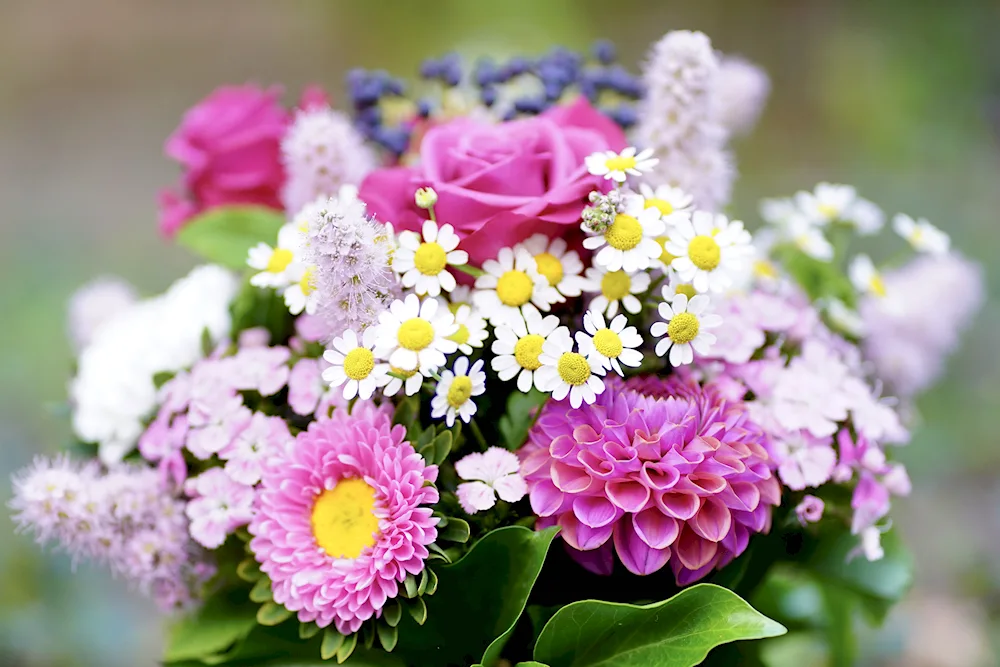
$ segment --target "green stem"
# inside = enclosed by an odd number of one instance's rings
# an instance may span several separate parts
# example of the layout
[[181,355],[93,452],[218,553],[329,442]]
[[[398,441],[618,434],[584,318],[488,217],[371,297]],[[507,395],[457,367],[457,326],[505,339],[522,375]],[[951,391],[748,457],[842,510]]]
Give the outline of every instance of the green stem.
[[470,417],[469,425],[474,437],[484,451],[489,447],[484,436],[481,431],[475,419]]
[[453,266],[455,269],[475,278],[485,275],[485,272],[481,269],[477,267],[467,264],[463,265]]

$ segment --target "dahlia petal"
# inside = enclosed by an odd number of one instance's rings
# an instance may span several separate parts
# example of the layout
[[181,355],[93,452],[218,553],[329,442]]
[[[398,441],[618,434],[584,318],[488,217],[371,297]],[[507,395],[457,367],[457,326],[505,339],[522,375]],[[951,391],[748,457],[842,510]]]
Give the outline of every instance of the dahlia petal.
[[531,488],[529,496],[533,513],[540,517],[548,517],[558,511],[563,502],[564,495],[552,482],[547,479],[541,480]]
[[665,516],[656,508],[650,508],[632,516],[633,528],[640,539],[653,549],[664,549],[670,546],[676,539],[679,533],[679,524],[675,519]]
[[615,506],[606,498],[598,496],[579,496],[573,502],[573,512],[581,523],[592,528],[601,528],[618,519],[618,512]]
[[561,529],[561,535],[566,542],[575,549],[585,551],[598,548],[610,539],[614,528],[616,524],[612,523],[600,528],[592,528],[581,523],[571,511],[561,515],[557,521]]
[[692,518],[700,510],[701,500],[696,494],[684,491],[667,491],[654,496],[655,503],[657,508],[666,515],[682,521],[686,521]]
[[622,521],[617,523],[614,532],[614,546],[620,560],[631,573],[639,575],[646,575],[658,571],[667,563],[671,556],[670,549],[653,549],[641,539],[635,531],[631,521]]
[[563,545],[567,553],[578,563],[587,570],[597,575],[608,576],[612,574],[614,567],[614,549],[613,544],[610,540],[596,549],[586,551],[582,551],[572,548],[569,544],[564,541]]
[[696,570],[708,564],[718,551],[718,543],[706,540],[697,535],[692,529],[685,525],[680,534],[673,548],[681,564],[689,570]]
[[566,493],[582,493],[588,490],[594,482],[584,469],[568,465],[559,461],[553,461],[550,470],[553,482],[557,488]]
[[698,513],[687,523],[698,535],[707,540],[718,542],[729,532],[733,518],[728,508],[717,498],[711,497],[705,499]]
[[610,481],[605,486],[605,491],[610,502],[625,512],[638,512],[645,507],[650,498],[650,490],[640,482],[633,480],[626,480],[622,481]]

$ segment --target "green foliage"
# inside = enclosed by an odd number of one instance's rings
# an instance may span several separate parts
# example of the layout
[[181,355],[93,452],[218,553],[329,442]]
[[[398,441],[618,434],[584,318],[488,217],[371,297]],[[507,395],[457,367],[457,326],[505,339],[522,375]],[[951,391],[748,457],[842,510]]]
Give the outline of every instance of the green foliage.
[[170,630],[164,656],[165,663],[204,658],[223,653],[248,636],[257,624],[256,617],[257,608],[247,600],[245,589],[224,591],[211,597],[194,613],[180,619]]
[[258,206],[227,206],[212,209],[187,222],[178,233],[176,239],[178,243],[208,261],[235,269],[245,269],[249,249],[262,242],[272,246],[276,243],[278,232],[286,220],[280,211]]
[[508,399],[506,412],[499,420],[498,427],[505,447],[513,451],[518,449],[526,441],[528,432],[535,419],[531,412],[536,408],[540,409],[547,399],[547,395],[532,388],[528,393],[512,392]]
[[558,611],[546,625],[536,643],[534,658],[551,667],[626,666],[645,667],[689,667],[701,663],[712,648],[733,641],[779,636],[787,632],[783,626],[759,613],[732,591],[710,584],[700,584],[684,590],[668,600],[644,606],[588,600],[571,603]]
[[823,298],[835,297],[853,308],[856,300],[856,292],[843,270],[834,262],[826,262],[812,258],[793,246],[783,246],[776,249],[775,255],[780,258],[782,265],[814,301]]
[[285,340],[292,331],[293,320],[281,295],[275,290],[257,288],[246,281],[231,305],[234,333],[261,326],[269,330],[274,341]]

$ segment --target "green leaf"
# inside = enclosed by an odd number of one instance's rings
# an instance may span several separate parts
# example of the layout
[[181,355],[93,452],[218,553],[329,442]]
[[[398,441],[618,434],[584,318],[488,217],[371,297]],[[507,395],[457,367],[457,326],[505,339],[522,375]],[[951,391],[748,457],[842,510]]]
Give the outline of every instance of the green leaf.
[[461,519],[450,517],[445,527],[439,531],[438,536],[439,540],[461,543],[467,542],[470,537],[470,528],[468,523]]
[[376,630],[380,644],[387,651],[392,652],[396,645],[398,640],[398,632],[396,628],[383,623],[378,623],[376,626]]
[[272,593],[271,582],[269,578],[263,575],[255,584],[249,594],[250,600],[257,603],[265,603],[273,600]]
[[523,662],[518,662],[514,667],[551,667],[548,665],[535,661],[527,661]]
[[212,209],[187,222],[176,235],[177,242],[206,260],[235,269],[245,269],[249,249],[261,242],[274,246],[277,240],[278,231],[285,223],[285,216],[280,212],[269,208],[257,206],[227,206]]
[[401,400],[396,409],[393,418],[393,423],[403,425],[407,430],[407,439],[412,442],[418,441],[420,437],[420,433],[413,438],[411,433],[415,428],[419,414],[419,400],[414,396],[408,396]]
[[387,603],[383,610],[383,618],[391,627],[396,627],[400,621],[402,614],[402,606],[398,601],[392,600]]
[[259,580],[262,575],[259,565],[253,557],[249,557],[238,563],[236,570],[237,576],[241,579],[248,582],[253,583]]
[[162,388],[165,384],[175,377],[176,373],[172,371],[161,371],[154,374],[153,379],[154,386],[158,389]]
[[452,449],[453,439],[453,434],[449,431],[444,431],[433,440],[434,455],[433,462],[438,465],[444,463]]
[[407,609],[411,617],[417,624],[422,626],[426,622],[428,613],[427,606],[423,599],[420,597],[414,597],[407,605]]
[[535,645],[534,658],[552,667],[691,667],[702,662],[712,648],[733,641],[779,636],[786,632],[784,627],[759,613],[738,596],[727,589],[710,584],[700,584],[684,590],[668,600],[644,606],[588,600],[571,603],[559,610],[545,626]]
[[532,411],[544,404],[548,395],[533,388],[527,393],[513,392],[508,399],[506,413],[499,419],[498,428],[506,449],[516,450],[522,446],[526,440],[528,432],[534,420]]
[[344,640],[338,648],[336,652],[336,657],[338,664],[342,664],[349,658],[356,648],[358,640],[358,633],[353,633]]
[[426,589],[424,594],[430,596],[436,592],[438,585],[438,578],[434,571],[429,567],[425,567],[424,572],[427,577],[427,582]]
[[266,602],[261,606],[256,615],[257,622],[265,626],[274,626],[279,624],[291,617],[292,612],[283,606],[274,602]]
[[227,650],[247,636],[256,624],[256,606],[247,601],[245,588],[227,590],[212,596],[195,612],[182,618],[170,629],[164,656],[164,662],[195,660]]
[[346,638],[333,628],[329,628],[325,630],[321,646],[321,656],[323,660],[329,660],[334,657]]
[[403,657],[408,664],[441,667],[466,666],[480,663],[492,666],[499,657],[504,644],[513,631],[541,569],[551,542],[557,532],[554,528],[539,532],[515,525],[490,532],[472,547],[464,557],[450,565],[435,566],[438,583],[436,595],[424,599],[428,609],[427,621],[421,626],[406,616],[400,622],[399,641],[393,655]]
[[321,629],[316,623],[310,622],[311,623],[300,622],[299,627],[299,638],[305,640],[311,639],[318,634]]

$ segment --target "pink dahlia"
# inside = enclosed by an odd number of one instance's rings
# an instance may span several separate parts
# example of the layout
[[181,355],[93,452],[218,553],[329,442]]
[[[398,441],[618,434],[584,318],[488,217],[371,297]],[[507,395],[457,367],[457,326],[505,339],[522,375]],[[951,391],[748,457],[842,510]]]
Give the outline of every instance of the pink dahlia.
[[405,439],[405,427],[392,426],[390,416],[372,404],[360,401],[349,415],[346,409],[337,409],[329,420],[313,422],[289,447],[266,462],[259,491],[259,510],[248,528],[253,536],[250,546],[263,571],[271,578],[274,600],[298,614],[299,620],[325,627],[333,622],[342,634],[355,633],[366,619],[380,616],[384,604],[398,594],[398,586],[409,574],[419,575],[437,534],[430,506],[438,501],[438,491],[428,484],[437,478],[437,466],[428,466]]
[[679,586],[698,580],[714,568],[724,566],[744,551],[752,534],[770,529],[772,507],[779,503],[780,487],[770,468],[767,435],[750,419],[741,403],[723,400],[716,392],[675,376],[668,378],[638,378],[623,382],[615,378],[594,404],[572,409],[567,400],[547,403],[522,450],[522,473],[528,483],[532,508],[538,516],[538,528],[560,525],[562,537],[572,549],[584,552],[578,560],[592,570],[608,572],[613,549],[627,569],[636,574],[651,574],[670,562]]

